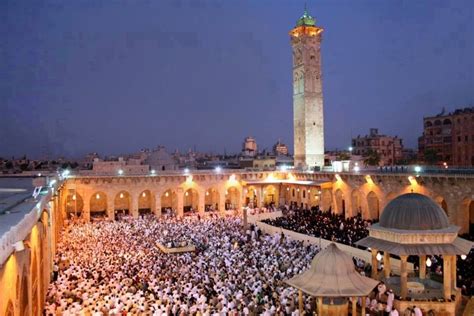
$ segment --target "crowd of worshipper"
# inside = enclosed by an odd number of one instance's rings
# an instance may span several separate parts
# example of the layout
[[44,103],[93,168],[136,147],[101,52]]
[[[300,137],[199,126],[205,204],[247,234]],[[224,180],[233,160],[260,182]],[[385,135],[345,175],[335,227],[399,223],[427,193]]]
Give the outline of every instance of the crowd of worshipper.
[[266,204],[265,206],[253,208],[247,208],[247,213],[251,215],[261,214],[265,213],[269,213],[279,211],[280,209],[276,207],[274,203],[269,203],[271,204]]
[[353,246],[356,241],[368,236],[368,232],[367,228],[374,222],[370,220],[364,220],[360,214],[354,217],[346,218],[342,215],[329,212],[322,212],[319,208],[305,209],[292,208],[287,212],[286,216],[270,219],[263,220],[266,224],[279,227],[305,234]]
[[[53,280],[48,289],[45,311],[46,315],[263,315],[298,315],[298,291],[286,285],[282,280],[290,278],[308,268],[311,261],[318,251],[318,247],[290,239],[281,234],[265,235],[255,227],[244,230],[240,219],[236,217],[197,218],[197,217],[157,219],[152,216],[146,216],[137,219],[125,218],[120,221],[100,221],[89,223],[77,223],[66,226],[63,230],[58,244],[53,271]],[[156,245],[165,230],[169,236],[182,236],[184,231],[197,251],[177,254],[163,254]],[[315,299],[305,295],[304,304],[306,310],[315,310]]]
[[[464,295],[473,296],[474,294],[474,251],[472,248],[470,252],[465,258],[458,258],[457,263],[457,284],[461,289]],[[461,237],[474,242],[474,233],[470,234],[466,234],[459,236]]]
[[[468,296],[474,296],[474,250],[471,249],[470,253],[464,257],[458,256],[456,265],[457,271],[456,276],[457,274],[457,287],[461,289],[462,294]],[[443,256],[431,256],[430,259],[432,263],[428,270],[432,275],[440,280],[442,279],[443,263]],[[470,234],[466,234],[459,236],[468,240],[474,241],[474,235]]]

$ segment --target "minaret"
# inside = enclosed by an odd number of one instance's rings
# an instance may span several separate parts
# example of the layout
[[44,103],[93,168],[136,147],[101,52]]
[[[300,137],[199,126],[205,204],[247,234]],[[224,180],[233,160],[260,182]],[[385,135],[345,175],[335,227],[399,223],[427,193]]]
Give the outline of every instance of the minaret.
[[315,19],[309,15],[305,8],[303,16],[298,20],[296,26],[289,33],[291,38],[291,42],[293,53],[293,103],[294,125],[294,166],[304,168],[324,167],[324,125],[323,106],[322,83],[321,61],[320,48],[323,29],[316,26]]

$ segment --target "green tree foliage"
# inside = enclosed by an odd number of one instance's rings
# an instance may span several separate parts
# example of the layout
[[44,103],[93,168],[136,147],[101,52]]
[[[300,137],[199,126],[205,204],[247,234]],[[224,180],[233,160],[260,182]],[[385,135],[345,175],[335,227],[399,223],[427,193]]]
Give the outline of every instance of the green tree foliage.
[[368,166],[378,166],[380,162],[381,158],[379,153],[378,152],[371,149],[369,149],[366,154],[363,155],[364,159],[364,164]]
[[438,154],[438,152],[434,149],[426,149],[424,152],[424,159],[426,163],[430,165],[434,165],[438,163],[440,160]]

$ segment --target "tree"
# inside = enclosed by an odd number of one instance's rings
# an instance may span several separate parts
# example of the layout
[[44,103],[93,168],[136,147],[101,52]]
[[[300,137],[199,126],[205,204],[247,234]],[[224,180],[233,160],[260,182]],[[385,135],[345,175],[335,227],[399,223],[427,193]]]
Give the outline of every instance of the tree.
[[336,159],[337,161],[341,161],[350,160],[351,156],[346,152],[341,152],[337,154]]
[[426,149],[424,152],[424,159],[426,163],[430,165],[434,165],[438,163],[440,160],[438,154],[438,152],[434,149],[429,148],[431,149]]
[[364,159],[364,164],[367,166],[378,166],[380,162],[381,158],[379,153],[378,152],[371,149],[370,149],[363,155]]

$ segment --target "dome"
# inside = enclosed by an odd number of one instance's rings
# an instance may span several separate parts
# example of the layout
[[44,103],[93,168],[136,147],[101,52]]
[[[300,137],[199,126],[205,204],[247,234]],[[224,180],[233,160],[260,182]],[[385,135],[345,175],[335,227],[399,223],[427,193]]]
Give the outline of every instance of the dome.
[[351,256],[341,250],[333,242],[315,256],[309,269],[295,276],[288,280],[283,281],[291,286],[301,290],[310,295],[318,297],[342,297],[365,296],[369,294],[377,285],[378,281],[363,276],[356,270]]
[[305,10],[303,15],[297,22],[297,26],[315,26],[315,19],[311,16],[308,13],[306,9]]
[[323,275],[332,276],[346,276],[355,272],[357,273],[355,269],[354,264],[352,257],[342,251],[333,243],[332,243],[327,246],[327,248],[318,253],[313,259],[311,264],[311,268],[315,273]]
[[380,218],[379,226],[384,228],[406,230],[436,230],[450,227],[448,218],[445,212],[437,203],[427,196],[416,193],[409,193],[397,197],[387,204]]

